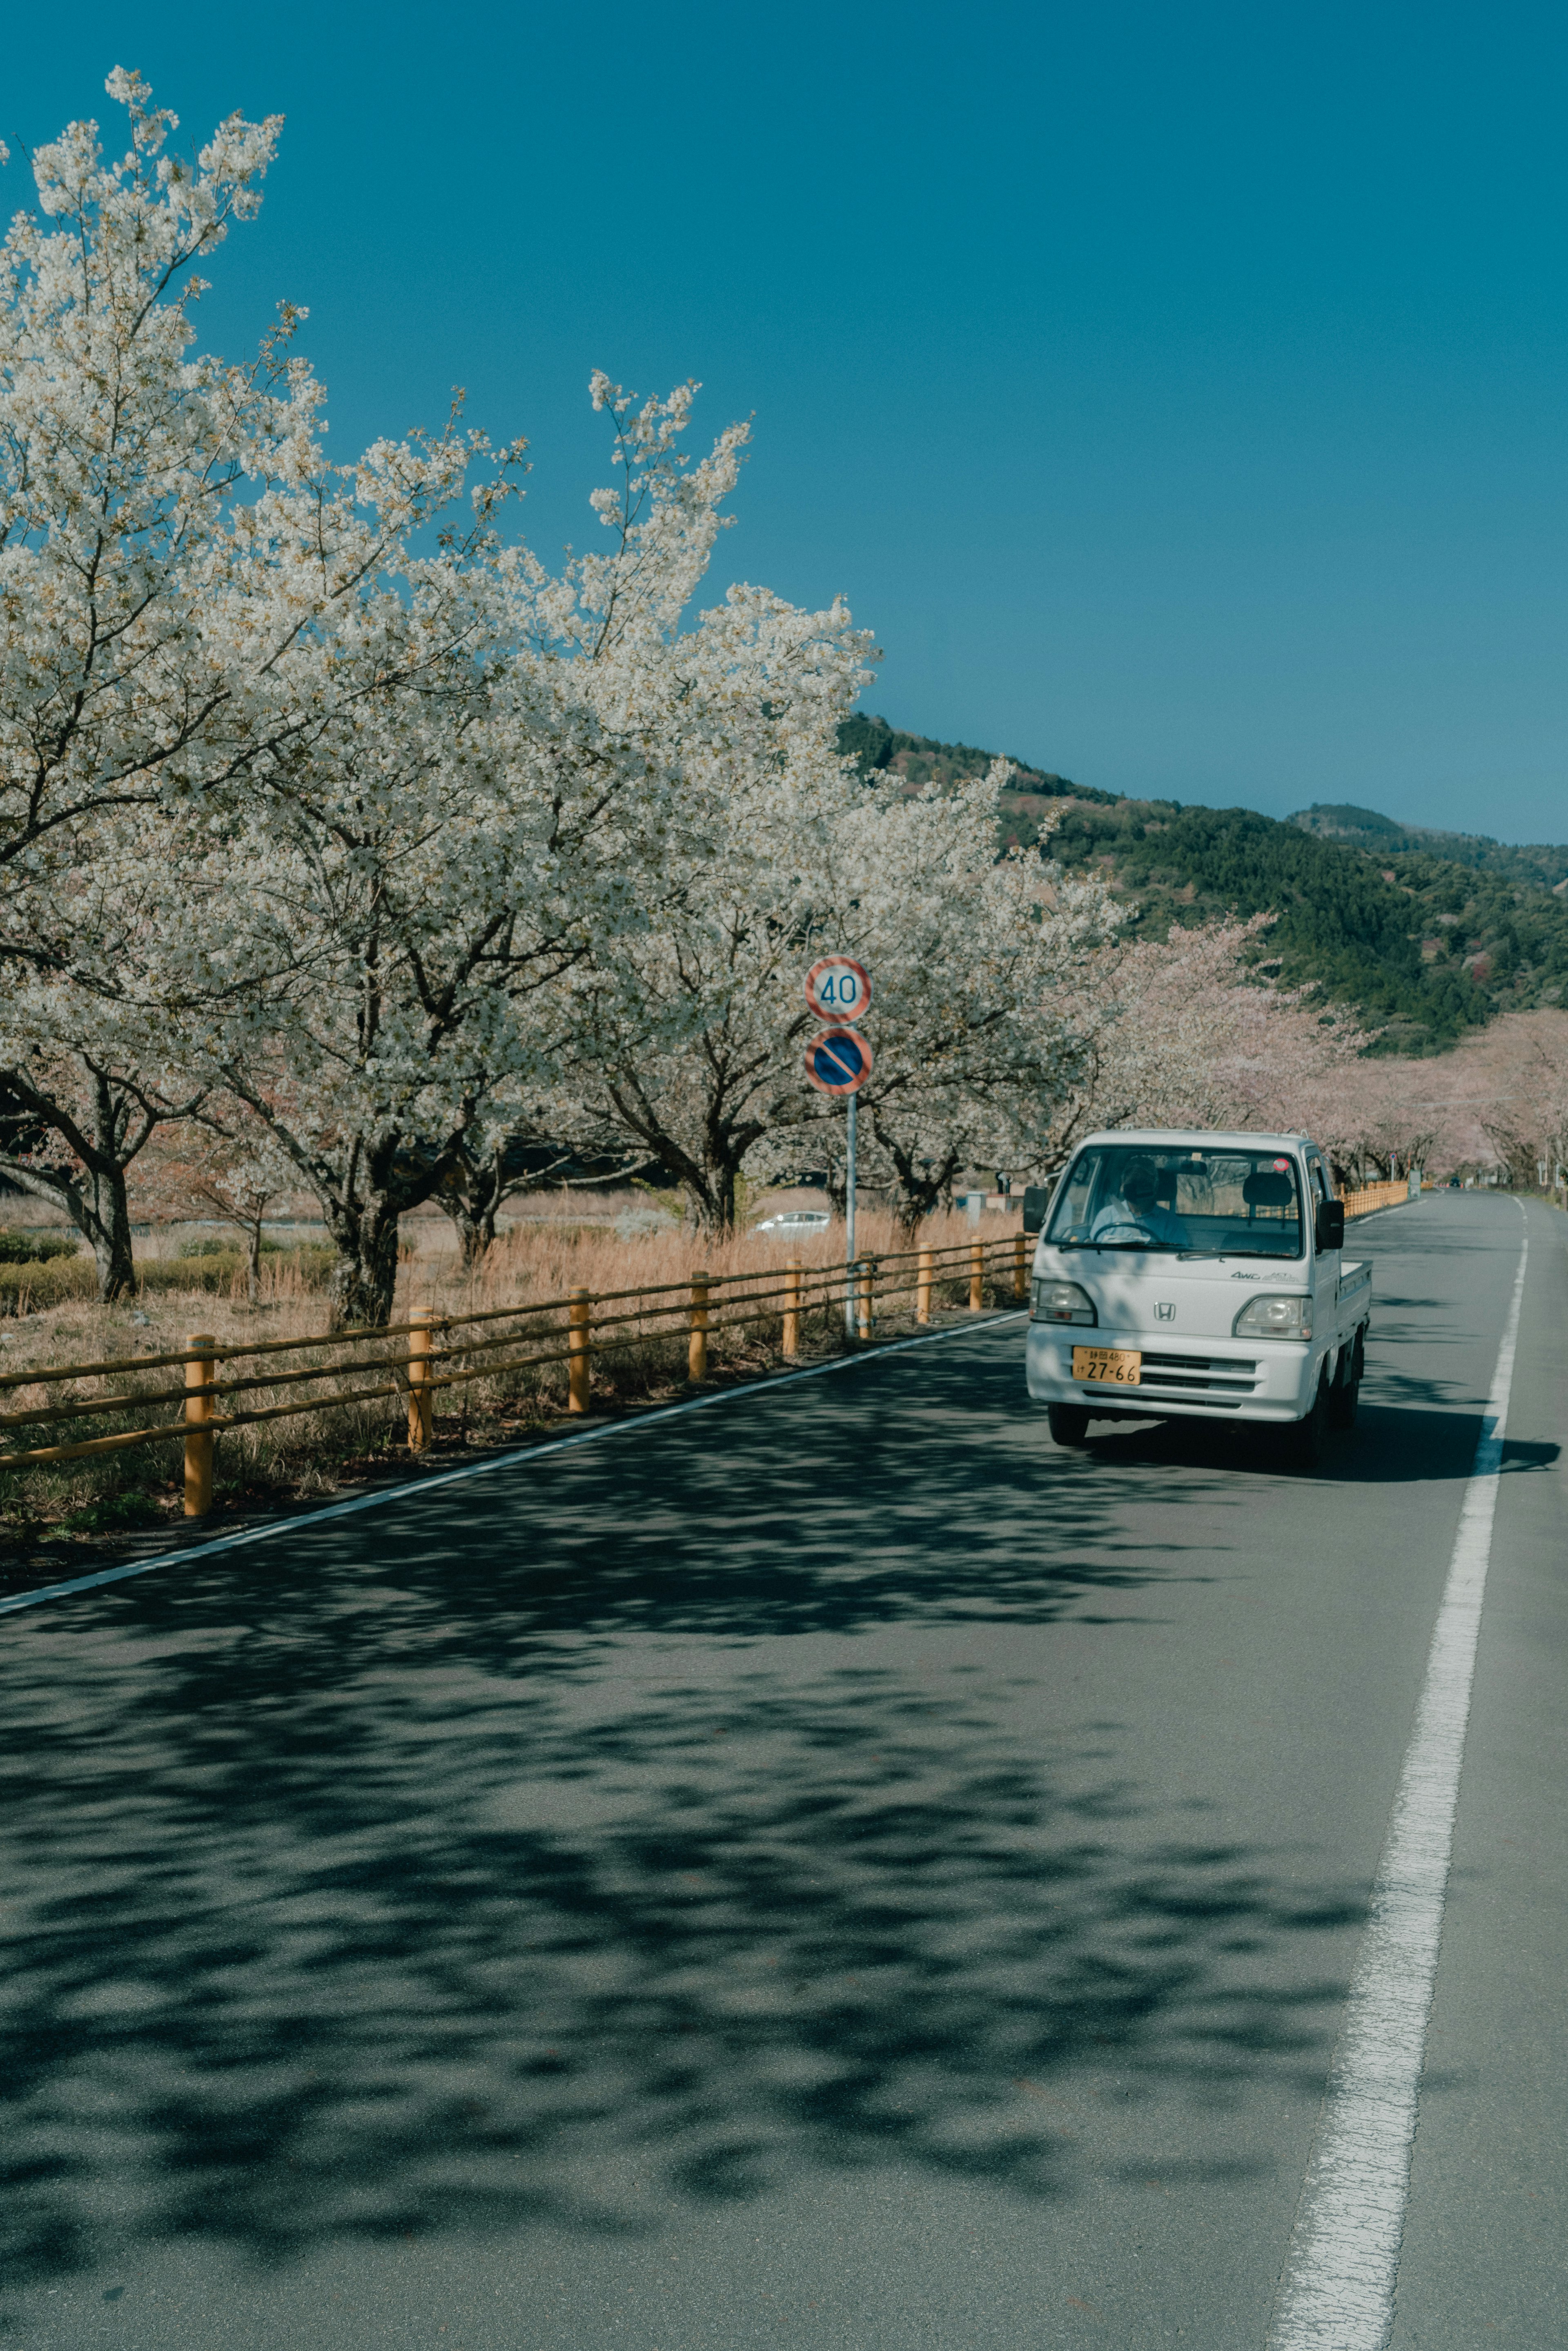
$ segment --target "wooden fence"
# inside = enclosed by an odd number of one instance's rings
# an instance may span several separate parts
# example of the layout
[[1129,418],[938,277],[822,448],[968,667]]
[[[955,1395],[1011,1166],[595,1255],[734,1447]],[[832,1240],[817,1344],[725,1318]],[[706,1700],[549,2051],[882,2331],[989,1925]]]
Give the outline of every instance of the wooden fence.
[[1406,1200],[1414,1196],[1407,1177],[1379,1184],[1344,1193],[1342,1198],[1347,1220]]
[[[696,1384],[706,1378],[709,1339],[736,1329],[777,1327],[781,1354],[798,1355],[805,1321],[852,1312],[857,1340],[872,1340],[879,1309],[897,1296],[914,1296],[915,1322],[930,1322],[934,1292],[957,1284],[977,1313],[998,1287],[1013,1302],[1026,1301],[1032,1238],[1019,1233],[825,1266],[801,1264],[720,1277],[698,1269],[687,1281],[600,1294],[580,1288],[564,1296],[462,1314],[415,1311],[403,1323],[220,1348],[211,1334],[193,1333],[181,1352],[89,1364],[45,1366],[0,1374],[0,1395],[26,1387],[178,1369],[182,1384],[79,1397],[51,1406],[0,1413],[0,1432],[140,1412],[150,1406],[178,1403],[180,1416],[105,1436],[0,1452],[0,1474],[179,1439],[184,1446],[185,1515],[204,1516],[213,1505],[214,1437],[225,1430],[393,1396],[406,1400],[408,1444],[417,1453],[432,1442],[440,1393],[516,1371],[564,1366],[568,1412],[587,1412],[594,1358],[662,1339],[685,1342],[687,1378]],[[254,1409],[225,1407],[258,1389],[314,1386],[346,1380],[355,1384]],[[248,1375],[218,1377],[220,1368],[266,1358],[268,1365]],[[274,1369],[270,1358],[314,1353],[333,1359]]]

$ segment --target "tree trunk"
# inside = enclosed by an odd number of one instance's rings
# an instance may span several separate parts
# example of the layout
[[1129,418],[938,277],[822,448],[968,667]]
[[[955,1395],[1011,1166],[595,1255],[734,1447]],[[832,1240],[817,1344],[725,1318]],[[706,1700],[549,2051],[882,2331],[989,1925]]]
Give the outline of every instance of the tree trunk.
[[[82,1076],[76,1106],[55,1092],[47,1073],[37,1082],[20,1066],[0,1073],[0,1165],[24,1188],[63,1207],[94,1251],[100,1297],[107,1303],[136,1294],[128,1199],[128,1170],[159,1124],[183,1122],[201,1109],[203,1092],[180,1104],[168,1102],[133,1075],[97,1063],[85,1050],[72,1057]],[[40,1143],[57,1135],[68,1157],[66,1165],[40,1165]]]
[[315,1196],[338,1258],[329,1282],[329,1318],[333,1330],[383,1327],[391,1319],[396,1285],[400,1217],[444,1192],[464,1140],[461,1130],[426,1146],[394,1123],[344,1136],[340,1158],[319,1151],[279,1119],[271,1104],[249,1084],[244,1069],[233,1064],[223,1071],[226,1085],[261,1122]]
[[738,1166],[727,1165],[705,1167],[698,1177],[686,1176],[682,1186],[688,1196],[696,1227],[703,1235],[716,1239],[728,1238],[734,1231],[736,1217],[736,1198]]
[[433,1198],[453,1223],[458,1234],[462,1264],[470,1272],[481,1263],[496,1238],[496,1218],[505,1192],[499,1148],[481,1158],[458,1146]]
[[247,1294],[249,1305],[254,1309],[258,1302],[261,1230],[261,1218],[259,1214],[247,1228]]
[[93,1173],[94,1214],[89,1238],[92,1243],[97,1268],[100,1300],[107,1303],[135,1295],[136,1287],[125,1168],[111,1165]]
[[391,1193],[377,1187],[361,1201],[322,1201],[326,1221],[339,1256],[329,1283],[329,1320],[333,1330],[383,1326],[391,1320],[397,1273],[400,1208]]
[[496,1239],[497,1202],[492,1202],[476,1212],[470,1212],[466,1203],[447,1207],[447,1213],[457,1228],[462,1264],[465,1271],[473,1271],[480,1265]]
[[100,1301],[110,1302],[134,1295],[136,1287],[125,1168],[109,1165],[80,1176],[30,1167],[7,1159],[2,1163],[10,1179],[27,1192],[64,1210],[94,1253]]

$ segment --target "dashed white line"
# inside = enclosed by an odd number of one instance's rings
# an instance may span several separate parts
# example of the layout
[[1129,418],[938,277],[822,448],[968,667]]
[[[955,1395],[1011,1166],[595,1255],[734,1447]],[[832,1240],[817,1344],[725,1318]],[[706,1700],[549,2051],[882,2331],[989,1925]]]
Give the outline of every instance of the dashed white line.
[[1525,1239],[1427,1662],[1426,1677],[1379,1865],[1372,1906],[1268,2335],[1269,2351],[1384,2351],[1391,2329],[1421,2072],[1436,1971],[1529,1247]]

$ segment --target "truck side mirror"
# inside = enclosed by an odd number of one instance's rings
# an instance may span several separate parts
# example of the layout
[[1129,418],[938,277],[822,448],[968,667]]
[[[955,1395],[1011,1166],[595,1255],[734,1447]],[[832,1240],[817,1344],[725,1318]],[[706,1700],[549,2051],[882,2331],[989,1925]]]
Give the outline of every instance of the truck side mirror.
[[1023,1230],[1025,1234],[1038,1235],[1042,1229],[1051,1195],[1049,1187],[1040,1186],[1025,1187],[1022,1195],[1023,1211]]
[[1337,1201],[1319,1201],[1316,1210],[1315,1235],[1317,1250],[1321,1253],[1343,1248],[1344,1234],[1344,1211],[1343,1202]]

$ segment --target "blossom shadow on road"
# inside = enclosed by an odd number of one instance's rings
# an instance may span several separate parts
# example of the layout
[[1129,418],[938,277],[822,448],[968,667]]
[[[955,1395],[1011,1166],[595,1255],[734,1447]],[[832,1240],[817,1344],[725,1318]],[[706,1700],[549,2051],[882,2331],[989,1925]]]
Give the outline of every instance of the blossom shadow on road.
[[1121,2161],[1145,2164],[1145,2108],[1159,2095],[1218,2116],[1216,2178],[1237,2172],[1222,2116],[1262,2074],[1314,2095],[1357,1896],[1302,1881],[1295,1857],[1205,1841],[1203,1815],[1115,1777],[1113,1725],[1044,1759],[1009,1741],[977,1692],[931,1692],[897,1671],[833,1667],[789,1685],[763,1669],[718,1684],[677,1653],[657,1676],[596,1686],[430,1624],[402,1598],[336,1595],[337,1668],[311,1671],[299,1634],[204,1607],[182,1636],[129,1609],[115,1627],[34,1644],[26,1761],[11,1764],[5,1813],[13,1919],[4,2064],[10,2118],[4,2227],[7,2276],[37,2283],[151,2241],[208,2241],[268,2263],[346,2238],[549,2227],[619,2234],[655,2228],[671,2200],[763,2197],[807,2169],[920,2165],[1037,2199],[1082,2189],[1073,2106],[1092,2096]]
[[[1,1681],[11,1729],[0,1821],[12,1906],[4,2064],[12,2119],[3,2224],[11,2276],[43,2282],[140,2241],[207,2241],[270,2262],[346,2239],[540,2226],[618,2234],[657,2228],[671,2200],[765,2197],[804,2171],[915,2164],[1034,2199],[1079,2193],[1084,2175],[1072,2101],[1094,2097],[1097,2131],[1136,2169],[1154,2105],[1176,2095],[1192,2144],[1263,2075],[1293,2098],[1315,2097],[1361,1894],[1303,1876],[1303,1857],[1212,1841],[1203,1804],[1127,1782],[1114,1722],[1055,1736],[1009,1713],[1008,1652],[983,1672],[949,1645],[891,1661],[876,1641],[1089,1615],[1129,1625],[1165,1610],[1162,1585],[1227,1572],[1218,1552],[1177,1538],[1169,1465],[1103,1481],[1055,1450],[1019,1395],[1019,1363],[984,1342],[942,1364],[894,1358],[851,1416],[831,1380],[677,1422],[665,1442],[620,1441],[158,1575],[18,1624]],[[1197,1500],[1245,1509],[1248,1483],[1199,1462],[1174,1473]],[[1239,2158],[1221,2123],[1198,2161],[1234,2178]]]

